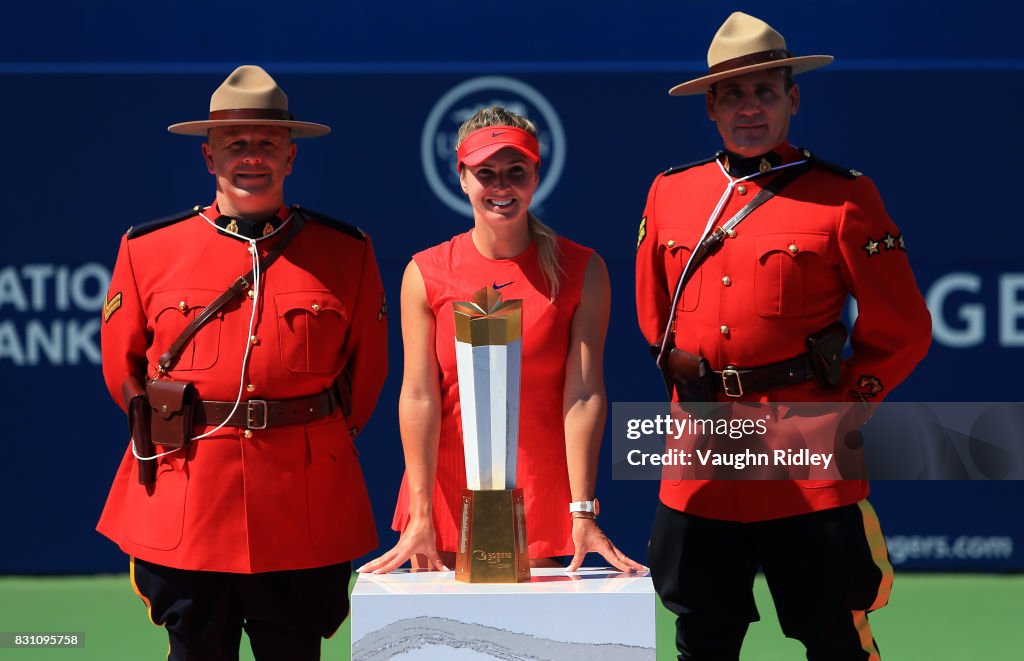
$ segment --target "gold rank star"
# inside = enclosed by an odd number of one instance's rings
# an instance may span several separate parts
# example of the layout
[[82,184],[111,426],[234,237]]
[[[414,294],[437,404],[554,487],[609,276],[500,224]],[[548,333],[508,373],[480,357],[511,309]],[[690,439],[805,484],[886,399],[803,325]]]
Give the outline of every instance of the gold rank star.
[[873,255],[879,254],[879,246],[880,244],[869,237],[866,244],[862,247],[867,253],[869,257]]
[[891,233],[887,233],[884,239],[885,249],[890,250],[895,249],[896,243],[896,237],[892,236]]
[[900,234],[898,238],[898,242],[899,246],[900,249],[905,251],[906,250],[904,238],[902,234]]

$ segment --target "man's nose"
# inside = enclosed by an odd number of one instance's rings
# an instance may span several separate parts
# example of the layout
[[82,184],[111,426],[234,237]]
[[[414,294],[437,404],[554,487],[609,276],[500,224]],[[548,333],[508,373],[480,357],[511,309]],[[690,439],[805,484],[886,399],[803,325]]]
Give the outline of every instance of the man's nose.
[[759,100],[755,95],[751,95],[744,98],[740,108],[740,112],[746,114],[757,114],[761,109],[761,105]]

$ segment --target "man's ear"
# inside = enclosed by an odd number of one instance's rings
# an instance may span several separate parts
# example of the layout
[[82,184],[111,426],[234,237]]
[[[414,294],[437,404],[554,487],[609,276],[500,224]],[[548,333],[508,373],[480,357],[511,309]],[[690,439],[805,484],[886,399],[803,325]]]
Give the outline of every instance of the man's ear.
[[297,143],[292,142],[290,146],[290,152],[288,160],[286,166],[285,174],[290,176],[293,167],[297,152]]
[[208,142],[204,142],[201,146],[201,150],[209,172],[211,174],[215,174],[214,165],[212,155],[212,148]]

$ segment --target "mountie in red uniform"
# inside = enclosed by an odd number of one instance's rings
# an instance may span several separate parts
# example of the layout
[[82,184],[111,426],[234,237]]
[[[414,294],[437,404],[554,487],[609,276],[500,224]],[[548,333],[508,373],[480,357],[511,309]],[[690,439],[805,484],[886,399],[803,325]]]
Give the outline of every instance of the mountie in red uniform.
[[[302,209],[285,208],[247,233],[263,257],[301,215],[305,226],[245,293],[227,304],[193,336],[164,378],[194,383],[200,400],[234,403],[241,392],[241,412],[251,411],[251,423],[224,427],[178,451],[159,457],[155,484],[147,488],[137,480],[137,461],[129,445],[115,478],[97,529],[134,557],[166,567],[247,574],[328,566],[363,555],[378,544],[370,505],[353,438],[369,419],[386,375],[386,314],[383,289],[370,240],[358,229]],[[192,320],[252,265],[250,242],[229,234],[248,221],[225,218],[213,206],[128,232],[122,239],[103,315],[102,336],[103,373],[110,393],[123,408],[122,384],[128,376],[156,377],[159,358]],[[263,417],[264,404],[328,394],[344,371],[351,386],[351,412],[347,419],[340,406],[333,406],[303,422],[283,425]],[[222,422],[208,413],[193,435],[208,433]]]
[[[728,176],[722,157],[659,174],[650,190],[638,237],[636,279],[639,325],[649,344],[656,344],[666,330],[674,290],[685,264],[700,241],[717,206],[722,204],[713,226],[726,222],[791,165],[805,160],[811,168],[755,210],[727,234],[722,246],[697,268],[678,301],[674,324],[676,348],[707,358],[712,369],[755,368],[791,359],[805,352],[808,337],[838,321],[848,295],[856,299],[857,313],[851,336],[852,356],[842,364],[842,381],[836,389],[825,390],[813,379],[760,392],[746,392],[738,399],[721,394],[720,401],[792,402],[880,400],[907,376],[925,354],[930,343],[930,317],[908,263],[905,238],[887,214],[875,186],[867,177],[817,160],[809,153],[784,143],[771,152],[751,177]],[[773,519],[857,503],[868,495],[865,481],[662,481],[660,499],[668,507],[707,518],[746,522]],[[738,180],[727,193],[731,178]]]

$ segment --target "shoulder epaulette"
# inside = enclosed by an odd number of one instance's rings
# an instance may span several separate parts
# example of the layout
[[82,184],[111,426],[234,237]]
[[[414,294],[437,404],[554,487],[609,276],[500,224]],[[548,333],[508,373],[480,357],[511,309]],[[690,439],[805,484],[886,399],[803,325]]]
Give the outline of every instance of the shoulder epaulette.
[[668,176],[679,173],[694,167],[712,162],[718,158],[718,153],[708,158],[681,165],[675,166],[668,169],[663,172],[663,176]]
[[126,233],[128,239],[133,239],[153,231],[180,221],[193,216],[203,210],[203,206],[197,205],[187,210],[138,225],[129,227]]
[[318,221],[327,226],[342,232],[360,240],[366,241],[366,233],[356,226],[340,220],[331,217],[305,207],[301,207],[298,205],[292,205],[292,207],[301,212],[306,217]]
[[816,166],[848,179],[853,179],[861,176],[864,174],[857,170],[844,167],[821,159],[805,148],[801,150],[805,157]]

